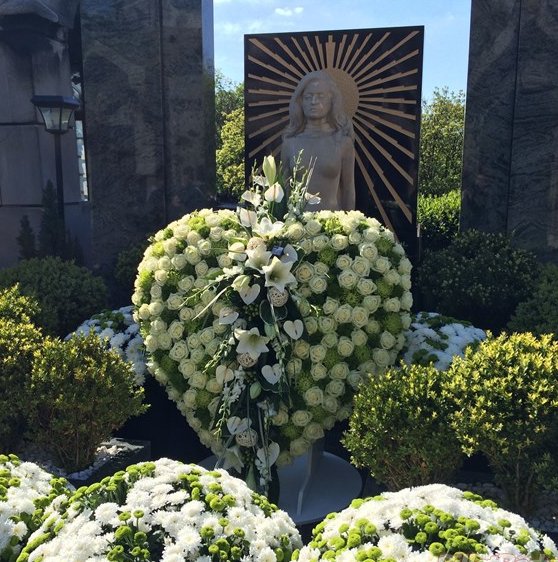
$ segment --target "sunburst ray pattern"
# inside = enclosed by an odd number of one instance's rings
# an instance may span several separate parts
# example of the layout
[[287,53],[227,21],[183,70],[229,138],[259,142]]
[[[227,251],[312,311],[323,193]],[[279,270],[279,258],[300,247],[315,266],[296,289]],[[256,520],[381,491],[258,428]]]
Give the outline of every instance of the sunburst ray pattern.
[[245,35],[246,158],[248,171],[267,154],[279,155],[283,132],[288,122],[288,105],[292,94],[301,78],[314,70],[326,70],[336,82],[343,96],[346,113],[352,117],[355,134],[355,177],[357,188],[357,208],[371,216],[375,216],[395,232],[400,240],[406,242],[412,252],[416,235],[416,190],[417,184],[423,44],[424,32],[423,27],[403,27],[399,28],[251,35]]

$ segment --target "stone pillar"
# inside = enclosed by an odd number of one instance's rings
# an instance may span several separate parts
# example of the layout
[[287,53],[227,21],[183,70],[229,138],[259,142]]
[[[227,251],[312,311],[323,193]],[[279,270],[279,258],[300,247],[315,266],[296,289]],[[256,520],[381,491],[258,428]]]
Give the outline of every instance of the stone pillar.
[[[67,1],[64,17],[56,23],[26,10],[25,2],[9,2],[0,6],[0,106],[0,241],[0,268],[17,263],[19,250],[16,240],[20,230],[20,219],[27,215],[36,234],[38,233],[42,211],[42,191],[50,179],[56,187],[54,144],[53,136],[45,131],[39,114],[30,101],[33,95],[53,94],[71,96],[72,92],[66,28],[59,23],[71,24],[73,18],[66,12],[71,3],[75,12],[75,2]],[[68,218],[67,226],[71,228],[72,207],[79,207],[80,197],[75,134],[71,130],[62,137],[62,156],[65,200]]]
[[207,0],[81,0],[81,12],[86,138],[92,229],[92,266],[109,273],[119,251],[143,240],[150,234],[187,212],[206,206],[214,188],[214,118],[212,1]]
[[461,226],[493,232],[503,232],[511,236],[517,245],[536,252],[543,259],[558,261],[558,65],[555,58],[558,48],[558,4],[553,0],[473,0],[466,115]]

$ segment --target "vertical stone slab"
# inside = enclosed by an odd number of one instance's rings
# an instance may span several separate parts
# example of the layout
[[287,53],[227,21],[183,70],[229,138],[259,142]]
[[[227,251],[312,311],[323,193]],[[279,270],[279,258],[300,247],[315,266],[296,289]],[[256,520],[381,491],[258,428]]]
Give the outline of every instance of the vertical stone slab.
[[525,248],[537,251],[544,257],[553,254],[558,257],[558,40],[558,5],[555,0],[522,0],[515,109],[514,120],[508,225],[507,230]]
[[493,232],[507,231],[508,198],[511,166],[517,54],[521,0],[473,0],[472,5],[464,147],[461,225],[462,229],[473,228]]
[[210,150],[214,135],[208,119],[214,120],[212,105],[213,89],[209,90],[203,59],[207,54],[201,44],[206,34],[212,35],[211,20],[204,29],[207,14],[201,8],[208,2],[197,0],[82,0],[81,11],[87,154],[91,204],[93,267],[109,272],[118,252],[140,241],[172,220],[191,210],[207,205],[207,195],[214,184],[214,151]]

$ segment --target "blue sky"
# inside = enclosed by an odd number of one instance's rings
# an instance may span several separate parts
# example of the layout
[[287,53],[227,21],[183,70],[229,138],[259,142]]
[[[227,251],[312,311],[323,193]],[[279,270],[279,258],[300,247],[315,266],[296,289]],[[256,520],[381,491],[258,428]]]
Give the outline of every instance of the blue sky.
[[471,0],[214,0],[215,65],[226,77],[240,83],[244,80],[243,59],[243,34],[271,33],[276,32],[357,29],[425,25],[425,37],[423,69],[423,97],[430,98],[434,88],[447,86],[451,90],[466,90],[470,18]]

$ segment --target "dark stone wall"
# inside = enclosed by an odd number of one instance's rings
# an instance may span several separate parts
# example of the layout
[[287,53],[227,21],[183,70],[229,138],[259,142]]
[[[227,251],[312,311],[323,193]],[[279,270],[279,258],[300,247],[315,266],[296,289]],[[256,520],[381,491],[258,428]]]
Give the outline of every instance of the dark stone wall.
[[470,52],[466,116],[461,227],[509,234],[519,246],[535,251],[544,259],[558,260],[558,65],[555,60],[558,49],[558,4],[553,0],[472,0]]
[[205,206],[214,189],[214,132],[213,57],[212,44],[204,46],[204,37],[212,34],[212,2],[207,0],[81,0],[81,17],[86,134],[92,229],[92,267],[109,272],[119,251],[145,239],[148,235],[187,212]]

